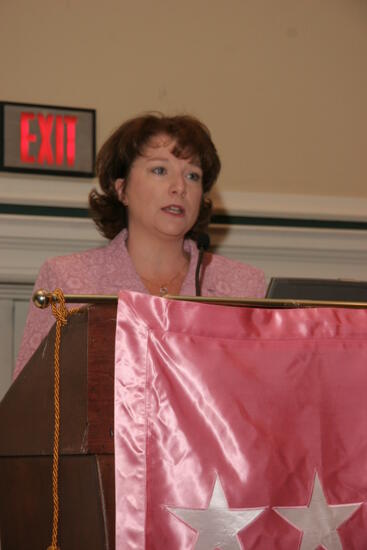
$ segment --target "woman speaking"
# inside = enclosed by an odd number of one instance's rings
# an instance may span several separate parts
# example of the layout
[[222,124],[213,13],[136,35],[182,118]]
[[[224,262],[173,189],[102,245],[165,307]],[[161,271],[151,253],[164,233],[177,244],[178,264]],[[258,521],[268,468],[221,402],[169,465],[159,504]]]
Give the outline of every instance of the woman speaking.
[[[68,294],[116,294],[122,289],[162,296],[166,294],[178,295],[229,296],[263,297],[265,292],[264,274],[254,267],[206,252],[200,269],[199,286],[195,279],[199,254],[197,242],[207,229],[211,212],[211,202],[207,195],[217,179],[220,169],[220,161],[208,129],[198,120],[190,116],[167,117],[159,114],[148,114],[127,121],[120,126],[103,145],[97,156],[96,168],[101,190],[92,190],[89,200],[91,214],[100,232],[111,241],[106,246],[48,260],[42,265],[34,289],[44,288],[52,290],[58,287]],[[15,378],[53,325],[52,312],[38,309],[31,303],[14,374]]]

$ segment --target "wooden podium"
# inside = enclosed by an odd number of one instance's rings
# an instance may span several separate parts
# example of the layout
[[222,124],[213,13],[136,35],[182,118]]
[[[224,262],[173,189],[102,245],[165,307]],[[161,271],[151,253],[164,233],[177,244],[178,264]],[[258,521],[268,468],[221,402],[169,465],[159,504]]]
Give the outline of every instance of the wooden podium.
[[[60,507],[58,544],[62,550],[110,550],[115,549],[114,433],[114,347],[116,316],[116,305],[88,306],[69,318],[68,325],[62,329],[60,364],[61,381],[60,390],[60,403],[61,411],[59,485]],[[53,362],[55,331],[54,326],[0,403],[0,524],[1,550],[46,550],[51,543],[52,521],[52,457],[53,435]]]

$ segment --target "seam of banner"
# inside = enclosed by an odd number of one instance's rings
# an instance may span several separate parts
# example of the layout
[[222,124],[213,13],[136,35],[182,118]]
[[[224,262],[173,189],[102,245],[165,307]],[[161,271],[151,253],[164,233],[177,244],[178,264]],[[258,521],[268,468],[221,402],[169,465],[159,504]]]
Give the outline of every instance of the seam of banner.
[[[356,230],[367,231],[367,221],[359,221],[337,220],[333,219],[325,220],[315,218],[285,218],[281,217],[249,216],[218,214],[213,214],[211,221],[211,226],[220,225],[259,226],[282,227],[316,228],[325,229]],[[62,207],[35,205],[27,205],[0,203],[0,214],[39,216],[75,218],[86,218],[90,217],[88,208]]]

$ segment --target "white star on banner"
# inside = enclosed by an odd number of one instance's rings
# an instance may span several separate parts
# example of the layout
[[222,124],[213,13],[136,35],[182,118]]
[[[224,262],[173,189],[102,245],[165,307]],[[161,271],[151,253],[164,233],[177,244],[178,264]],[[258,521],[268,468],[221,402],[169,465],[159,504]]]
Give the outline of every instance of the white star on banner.
[[303,531],[301,545],[299,550],[315,550],[320,544],[327,550],[343,550],[341,540],[336,529],[350,517],[358,508],[362,503],[338,505],[329,505],[326,500],[317,472],[316,471],[310,502],[308,507],[301,506],[295,507],[274,507],[273,509],[281,516],[298,529]]
[[229,509],[219,478],[217,477],[215,483],[211,499],[208,508],[204,509],[181,508],[167,507],[170,511],[198,532],[198,535],[195,546],[195,550],[213,550],[219,548],[222,550],[237,550],[241,548],[237,533],[246,526],[250,524],[262,513],[265,508],[235,509]]

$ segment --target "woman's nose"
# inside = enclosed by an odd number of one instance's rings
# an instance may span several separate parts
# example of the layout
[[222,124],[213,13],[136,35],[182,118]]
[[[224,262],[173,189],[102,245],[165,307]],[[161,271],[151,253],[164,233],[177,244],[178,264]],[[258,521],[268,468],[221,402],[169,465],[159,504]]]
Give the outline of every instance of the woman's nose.
[[173,194],[177,194],[181,196],[185,196],[186,192],[186,181],[184,175],[180,174],[175,174],[172,179],[171,183],[170,190]]

